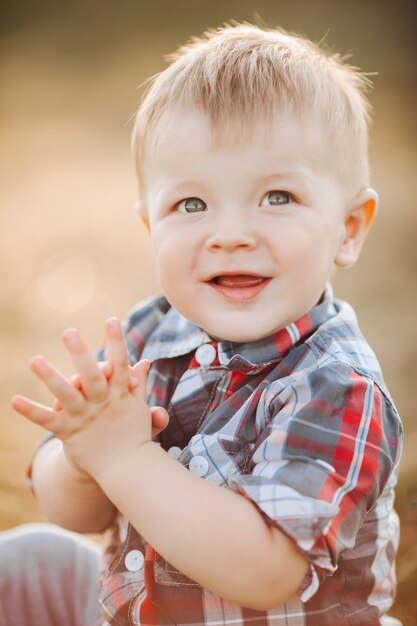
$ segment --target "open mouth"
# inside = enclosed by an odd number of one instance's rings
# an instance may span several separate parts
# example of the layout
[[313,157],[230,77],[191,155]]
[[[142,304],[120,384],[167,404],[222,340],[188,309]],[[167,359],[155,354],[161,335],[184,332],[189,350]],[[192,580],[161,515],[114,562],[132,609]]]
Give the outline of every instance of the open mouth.
[[243,275],[221,275],[213,278],[211,282],[226,287],[234,288],[237,287],[251,287],[259,284],[266,280],[266,278],[259,276],[247,275],[241,274]]
[[232,300],[249,300],[257,296],[267,285],[272,278],[266,276],[247,274],[221,274],[214,276],[207,282],[212,287],[220,294]]

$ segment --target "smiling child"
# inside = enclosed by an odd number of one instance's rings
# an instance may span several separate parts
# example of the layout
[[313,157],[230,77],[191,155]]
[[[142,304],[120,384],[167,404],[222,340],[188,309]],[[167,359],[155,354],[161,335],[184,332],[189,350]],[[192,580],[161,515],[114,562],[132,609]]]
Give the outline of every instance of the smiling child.
[[[68,380],[41,356],[32,360],[32,369],[59,402],[52,409],[17,395],[12,404],[19,413],[53,433],[35,453],[32,471],[34,491],[50,520],[77,533],[108,531],[97,594],[98,557],[71,534],[43,531],[41,542],[27,541],[29,529],[0,542],[3,563],[13,540],[14,562],[23,564],[23,553],[71,575],[71,585],[61,584],[60,596],[52,594],[48,567],[39,568],[36,590],[22,597],[22,566],[13,568],[13,598],[2,594],[3,613],[10,614],[18,602],[39,607],[30,624],[243,625],[331,626],[399,624],[387,616],[395,591],[394,561],[398,540],[398,519],[392,505],[402,438],[401,424],[374,354],[359,330],[353,308],[333,296],[330,280],[334,268],[350,268],[358,258],[377,208],[377,193],[369,187],[367,148],[368,105],[363,93],[368,81],[355,69],[305,39],[277,30],[264,30],[247,24],[220,28],[180,48],[169,67],[154,79],[137,114],[133,144],[139,179],[138,210],[150,232],[162,293],[134,307],[122,328],[117,319],[106,322],[106,347],[97,360],[74,328],[63,335],[76,369],[76,382]],[[62,608],[75,605],[78,590],[89,590],[74,622]],[[40,596],[48,597],[49,617],[41,613]],[[83,558],[95,574],[79,574]],[[76,547],[60,551],[59,541]]]

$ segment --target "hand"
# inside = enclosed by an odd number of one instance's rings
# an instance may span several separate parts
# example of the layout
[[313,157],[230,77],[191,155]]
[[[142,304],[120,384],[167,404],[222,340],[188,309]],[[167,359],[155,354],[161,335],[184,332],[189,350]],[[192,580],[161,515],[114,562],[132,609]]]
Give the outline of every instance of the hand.
[[136,450],[152,439],[152,420],[150,410],[146,403],[146,378],[149,367],[149,361],[141,361],[134,368],[133,375],[138,384],[131,390],[131,375],[129,370],[127,353],[120,322],[114,318],[106,322],[105,335],[111,373],[108,380],[76,330],[69,330],[64,333],[64,341],[75,365],[81,385],[82,392],[42,357],[35,357],[31,362],[31,368],[57,400],[63,409],[51,408],[20,396],[13,397],[12,407],[25,417],[52,432],[63,442],[64,451],[72,465],[94,477],[113,464],[122,464],[124,455]]
[[[154,406],[150,408],[152,420],[152,439],[158,436],[167,426],[169,422],[169,415],[165,408],[161,406]],[[135,374],[136,367],[140,367],[139,362],[132,367],[129,366],[130,375],[129,384],[129,391],[133,392],[138,384],[138,380]],[[98,366],[108,382],[110,380],[112,372],[112,367],[109,361],[99,361]],[[83,390],[81,378],[79,374],[74,374],[68,379],[73,386],[85,395]],[[55,398],[54,407],[55,410],[62,410],[62,406]]]

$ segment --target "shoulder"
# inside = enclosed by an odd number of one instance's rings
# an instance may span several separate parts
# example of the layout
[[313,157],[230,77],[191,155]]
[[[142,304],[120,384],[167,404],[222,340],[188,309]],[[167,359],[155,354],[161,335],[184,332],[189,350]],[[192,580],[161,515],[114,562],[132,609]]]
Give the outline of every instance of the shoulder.
[[401,449],[402,429],[401,421],[391,396],[385,384],[379,363],[373,351],[360,331],[354,311],[347,303],[335,299],[335,314],[323,322],[302,344],[295,348],[295,354],[290,358],[295,365],[287,376],[270,382],[266,390],[267,418],[280,420],[286,414],[289,420],[297,424],[314,424],[314,430],[320,425],[325,430],[329,428],[337,430],[348,428],[351,420],[355,425],[353,430],[360,425],[370,431],[384,433],[391,457],[396,459]]
[[374,352],[360,330],[355,312],[349,304],[341,300],[334,299],[335,315],[323,322],[311,336],[307,339],[306,344],[312,352],[315,358],[317,367],[326,366],[330,364],[342,366],[342,364],[375,381],[380,387],[386,389],[380,365]]
[[339,386],[353,379],[359,380],[378,387],[388,404],[395,405],[384,380],[380,364],[373,350],[364,336],[360,329],[356,315],[351,305],[339,299],[332,299],[333,314],[327,317],[304,342],[302,348],[304,354],[294,369],[294,375],[306,374],[313,379],[322,380],[326,387]]

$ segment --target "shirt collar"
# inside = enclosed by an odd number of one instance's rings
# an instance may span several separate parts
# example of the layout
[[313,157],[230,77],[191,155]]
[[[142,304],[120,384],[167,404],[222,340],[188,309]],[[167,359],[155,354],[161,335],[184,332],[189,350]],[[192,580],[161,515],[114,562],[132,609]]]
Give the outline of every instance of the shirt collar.
[[243,343],[226,341],[214,342],[205,332],[183,316],[173,308],[170,308],[163,319],[149,338],[141,357],[152,361],[161,358],[172,358],[187,354],[192,352],[205,343],[212,343],[217,349],[220,364],[231,369],[241,369],[255,370],[268,364],[283,359],[293,347],[307,338],[323,323],[337,313],[334,303],[332,289],[329,283],[326,287],[321,301],[306,314],[294,322],[270,336],[256,341]]

